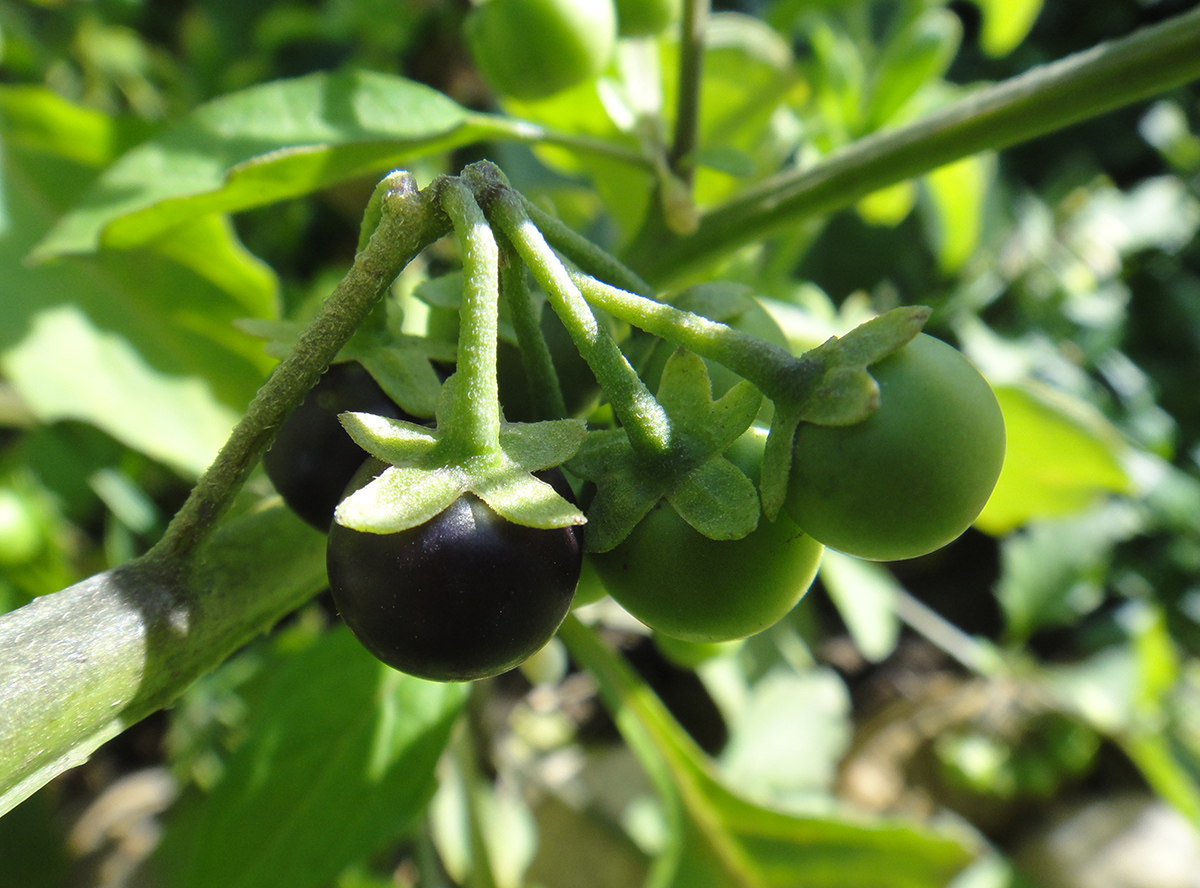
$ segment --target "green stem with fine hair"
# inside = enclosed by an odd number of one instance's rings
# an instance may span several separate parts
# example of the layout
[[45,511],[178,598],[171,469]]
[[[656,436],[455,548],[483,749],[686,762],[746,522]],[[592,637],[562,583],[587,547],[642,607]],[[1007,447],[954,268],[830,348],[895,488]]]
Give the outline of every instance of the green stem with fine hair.
[[367,244],[290,352],[256,394],[247,411],[151,552],[151,557],[180,564],[207,537],[236,496],[283,421],[299,403],[383,296],[404,267],[425,247],[448,231],[448,220],[435,206],[430,195],[417,190],[413,177],[405,171],[391,174],[391,186],[381,198],[380,220]]
[[450,217],[460,246],[463,269],[463,292],[456,372],[453,384],[451,410],[439,448],[448,451],[447,459],[463,459],[498,450],[501,420],[496,369],[498,333],[499,249],[488,222],[469,189],[459,178],[440,179],[438,190],[441,206]]
[[541,329],[539,311],[541,304],[535,301],[528,285],[524,263],[511,243],[501,235],[497,235],[503,259],[500,271],[500,294],[509,311],[527,381],[530,398],[539,419],[562,419],[568,416],[561,386],[549,347]]
[[581,355],[592,370],[621,422],[636,453],[651,460],[667,455],[672,449],[670,421],[665,412],[625,357],[615,341],[599,323],[571,276],[526,213],[520,196],[504,182],[498,171],[491,164],[480,163],[464,171],[464,177],[471,181],[477,197],[492,221],[511,242],[548,296]]

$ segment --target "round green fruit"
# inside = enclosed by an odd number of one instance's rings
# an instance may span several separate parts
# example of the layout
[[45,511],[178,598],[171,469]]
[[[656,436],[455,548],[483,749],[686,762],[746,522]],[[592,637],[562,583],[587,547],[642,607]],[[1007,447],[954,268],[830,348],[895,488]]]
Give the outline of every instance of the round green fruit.
[[612,54],[616,38],[616,15],[612,0],[488,0],[469,12],[465,25],[466,38],[476,64],[485,81],[498,93],[522,100],[542,99],[595,77],[605,68]]
[[915,558],[946,545],[965,531],[983,509],[998,479],[1005,452],[1004,421],[997,401],[987,382],[960,352],[927,334],[920,334],[906,346],[868,368],[880,386],[881,406],[864,421],[850,426],[832,427],[802,423],[796,434],[786,509],[798,525],[829,547],[864,559],[885,561]]
[[[815,577],[823,551],[822,545],[803,531],[784,513],[771,523],[763,515],[756,530],[740,540],[712,540],[688,525],[666,501],[660,501],[619,545],[610,551],[588,556],[612,597],[635,617],[659,633],[690,642],[721,642],[747,637],[766,629],[784,617],[806,592]],[[728,456],[745,471],[745,457],[749,451],[753,462],[751,478],[756,481],[766,431],[754,428],[741,437]]]
[[682,7],[682,0],[615,0],[619,34],[626,37],[649,36],[657,34],[679,19]]

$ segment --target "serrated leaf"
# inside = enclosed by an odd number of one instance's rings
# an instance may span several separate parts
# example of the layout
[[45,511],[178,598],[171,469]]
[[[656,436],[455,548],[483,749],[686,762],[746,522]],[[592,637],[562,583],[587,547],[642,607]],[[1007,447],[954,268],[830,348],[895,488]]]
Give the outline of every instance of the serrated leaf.
[[726,458],[718,456],[710,459],[690,472],[679,481],[667,496],[668,501],[685,521],[703,535],[716,540],[734,540],[743,538],[757,528],[760,512],[758,494],[753,482]]
[[228,759],[224,777],[208,795],[192,794],[178,805],[151,866],[164,883],[186,888],[269,888],[285,883],[292,888],[312,888],[333,883],[338,873],[414,827],[436,785],[434,769],[467,695],[466,685],[425,682],[388,669],[364,652],[347,629],[338,627],[298,654],[277,658],[246,694],[250,717],[244,741]]
[[342,501],[335,511],[335,520],[342,525],[358,531],[381,534],[395,533],[423,524],[447,508],[467,490],[468,480],[462,471],[453,467],[425,468],[410,466],[391,466],[383,471],[377,478]]
[[129,248],[152,240],[178,225],[200,217],[248,208],[312,192],[335,182],[396,166],[403,160],[455,145],[453,134],[466,122],[466,110],[430,87],[394,76],[360,70],[317,74],[259,85],[206,103],[172,129],[128,152],[102,175],[72,213],[63,218],[33,252],[38,260],[62,254],[94,252],[102,246]]
[[552,486],[514,466],[513,471],[502,475],[490,476],[486,482],[472,484],[472,491],[498,514],[515,523],[530,527],[548,529],[587,523],[582,512],[557,493]]

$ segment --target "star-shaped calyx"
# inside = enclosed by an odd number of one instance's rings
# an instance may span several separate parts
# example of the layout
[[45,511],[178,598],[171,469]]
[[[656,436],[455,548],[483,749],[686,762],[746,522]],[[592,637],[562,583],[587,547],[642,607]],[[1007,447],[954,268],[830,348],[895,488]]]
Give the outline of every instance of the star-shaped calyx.
[[596,494],[589,508],[585,547],[599,553],[616,547],[659,500],[665,498],[684,520],[701,533],[715,539],[740,539],[756,528],[759,514],[758,495],[753,483],[722,454],[752,423],[761,405],[761,394],[749,383],[740,383],[714,402],[708,372],[703,360],[691,352],[677,350],[665,364],[657,397],[670,422],[669,448],[664,454],[637,453],[623,429],[590,432],[568,467],[575,473],[596,483]]
[[821,370],[812,383],[807,375],[803,389],[790,398],[787,392],[772,393],[775,409],[765,450],[760,484],[763,513],[773,520],[782,507],[786,495],[794,438],[800,422],[832,426],[852,425],[866,419],[880,404],[879,386],[867,370],[871,365],[904,346],[919,333],[930,314],[930,309],[922,305],[894,309],[859,326],[842,336],[833,338],[801,356],[796,367],[815,364]]
[[393,533],[423,524],[468,492],[475,494],[501,516],[517,524],[546,529],[581,524],[587,520],[581,511],[532,474],[561,464],[576,453],[587,432],[583,420],[568,419],[533,423],[501,423],[498,444],[479,452],[465,452],[454,437],[441,432],[452,405],[455,376],[445,382],[437,410],[437,424],[433,428],[363,413],[343,413],[342,422],[350,436],[369,453],[390,465],[375,480],[346,498],[335,511],[338,523],[362,532]]

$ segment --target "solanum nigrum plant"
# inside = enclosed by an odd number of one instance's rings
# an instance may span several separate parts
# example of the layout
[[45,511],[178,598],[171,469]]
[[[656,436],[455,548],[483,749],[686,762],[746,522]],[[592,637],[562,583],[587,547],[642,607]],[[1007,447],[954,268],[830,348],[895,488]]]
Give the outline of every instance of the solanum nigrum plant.
[[[650,627],[674,638],[698,642],[725,641],[760,632],[785,616],[812,583],[826,542],[848,549],[862,537],[861,551],[874,557],[912,557],[916,549],[878,549],[878,538],[897,531],[885,523],[874,538],[863,528],[846,537],[797,506],[797,490],[821,465],[805,448],[813,427],[835,434],[894,422],[879,403],[907,412],[926,404],[923,418],[944,440],[934,457],[970,481],[967,495],[945,487],[919,503],[922,522],[909,530],[923,550],[948,542],[977,515],[996,480],[1003,451],[1003,425],[987,384],[953,349],[919,333],[928,311],[899,309],[797,358],[782,345],[693,312],[607,283],[588,271],[646,290],[645,285],[617,263],[547,223],[559,251],[573,259],[570,270],[528,214],[530,209],[494,166],[483,162],[431,186],[458,234],[463,263],[457,370],[443,387],[434,428],[359,412],[342,418],[354,439],[383,462],[337,509],[327,560],[334,596],[355,633],[382,659],[416,675],[453,680],[481,677],[511,667],[545,643],[565,614],[580,568],[561,552],[585,515],[532,474],[559,464],[590,485],[583,542],[610,594]],[[561,388],[526,279],[527,267],[606,396],[616,424],[587,430],[582,419],[567,419]],[[503,292],[539,408],[550,420],[510,424],[502,418],[497,377],[499,306]],[[608,329],[598,322],[593,305],[676,346],[652,393]],[[754,317],[752,297],[719,288],[675,300],[723,316]],[[527,555],[546,569],[525,564],[514,587],[478,564],[519,565]],[[844,524],[874,525],[866,503],[854,502]],[[762,412],[763,393],[774,401],[769,431],[750,429]],[[959,426],[936,421],[931,403],[946,402]],[[448,624],[457,621],[468,631],[456,657]],[[728,376],[715,400],[709,366],[721,366]],[[469,556],[476,544],[486,553],[477,562]],[[445,564],[428,552],[455,553]],[[506,621],[516,613],[527,634]],[[932,468],[919,462],[916,477]]]

